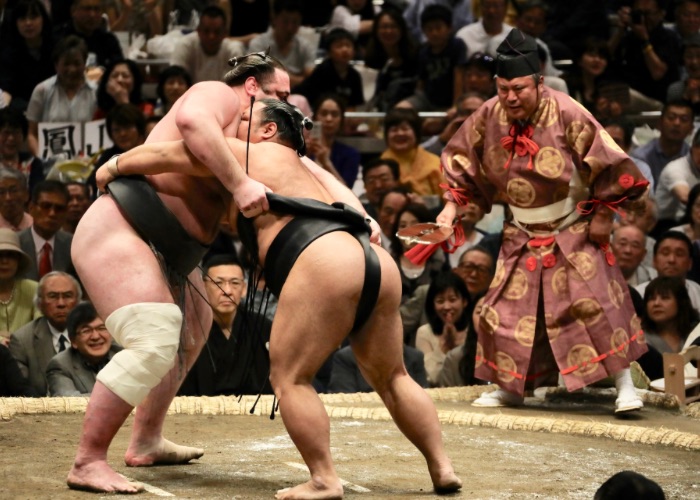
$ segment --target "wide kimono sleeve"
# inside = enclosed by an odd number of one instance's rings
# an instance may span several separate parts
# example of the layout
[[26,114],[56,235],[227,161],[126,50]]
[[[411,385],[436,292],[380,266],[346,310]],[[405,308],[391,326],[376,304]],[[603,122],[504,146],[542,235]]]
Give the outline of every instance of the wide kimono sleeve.
[[486,124],[492,116],[495,98],[482,106],[468,118],[464,122],[448,143],[441,156],[441,168],[447,187],[443,196],[445,200],[454,202],[462,206],[468,201],[477,204],[485,213],[489,213],[496,193],[494,186],[490,183],[486,176],[483,164],[485,160],[484,144]]
[[563,97],[560,101],[564,120],[567,124],[566,131],[567,144],[572,153],[574,163],[581,167],[582,177],[587,176],[591,202],[588,205],[587,209],[594,209],[595,205],[602,204],[616,211],[628,210],[637,211],[643,209],[643,201],[648,189],[648,182],[636,165],[589,112],[569,97]]

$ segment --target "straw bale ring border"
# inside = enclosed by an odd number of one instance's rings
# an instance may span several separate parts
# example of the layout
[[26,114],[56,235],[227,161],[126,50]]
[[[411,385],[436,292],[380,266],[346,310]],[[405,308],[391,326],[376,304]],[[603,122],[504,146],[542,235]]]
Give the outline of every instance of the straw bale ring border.
[[[700,435],[659,428],[652,428],[569,419],[480,413],[475,411],[439,410],[438,415],[442,424],[484,427],[505,430],[518,430],[603,438],[650,445],[662,445],[696,451],[700,451]],[[169,408],[168,414],[205,415],[240,415],[253,414],[261,416],[270,416],[274,402],[272,396],[263,396],[256,402],[256,396],[220,396],[216,397],[176,397]],[[356,394],[320,394],[330,417],[390,421],[391,417],[376,393],[360,393]],[[84,413],[88,401],[87,397],[65,397],[61,398],[0,398],[0,420],[10,420],[15,414],[59,414]],[[429,389],[428,393],[436,401],[472,401],[485,390],[484,386],[473,386],[441,389]],[[669,408],[678,408],[678,404],[665,395],[643,391],[642,395],[646,404]],[[700,403],[693,403],[684,409],[683,415],[700,420]]]

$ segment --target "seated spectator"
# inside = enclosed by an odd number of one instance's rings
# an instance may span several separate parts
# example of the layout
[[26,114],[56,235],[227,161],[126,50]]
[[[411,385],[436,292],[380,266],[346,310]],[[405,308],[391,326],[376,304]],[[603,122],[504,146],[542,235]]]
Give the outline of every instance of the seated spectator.
[[173,105],[193,84],[192,78],[185,68],[178,66],[169,66],[161,71],[158,76],[158,82],[156,92],[158,98],[153,115],[162,117],[166,115],[170,110]]
[[190,75],[194,83],[213,80],[220,81],[230,68],[228,61],[232,58],[244,55],[246,49],[240,42],[226,39],[226,17],[224,11],[218,6],[210,5],[203,10],[196,31],[188,34],[177,41],[173,52],[170,58],[170,65],[182,66]]
[[686,205],[690,190],[700,182],[700,130],[693,137],[689,153],[668,163],[661,172],[656,189],[655,198],[657,200],[659,220],[673,226],[669,221],[678,222],[686,212]]
[[647,251],[645,243],[646,236],[642,230],[637,226],[633,224],[619,225],[614,231],[611,246],[612,250],[623,276],[629,285],[635,287],[640,284],[649,281],[657,276],[657,272],[653,267],[647,266],[644,262]]
[[46,375],[46,368],[54,355],[66,349],[70,344],[67,334],[66,325],[68,315],[81,299],[82,293],[77,280],[68,274],[61,272],[53,272],[43,277],[39,284],[35,301],[43,315],[12,333],[9,347],[13,357],[17,362],[24,377],[28,379],[33,390],[40,396],[47,396],[48,386]]
[[658,123],[659,137],[651,140],[646,144],[637,148],[630,153],[632,157],[644,160],[651,168],[655,183],[658,184],[659,177],[664,167],[673,160],[685,156],[689,153],[690,148],[685,139],[693,132],[694,113],[690,104],[684,101],[673,101],[665,103]]
[[418,141],[421,136],[421,120],[416,111],[412,109],[402,108],[394,108],[386,114],[384,122],[384,135],[387,147],[380,157],[392,159],[398,162],[400,167],[400,183],[409,186],[412,192],[422,196],[431,195],[441,196],[443,190],[438,186],[443,180],[440,168],[440,157],[430,153],[420,146]]
[[679,75],[681,47],[679,39],[672,30],[664,26],[666,0],[634,0],[631,7],[623,6],[617,12],[618,26],[610,39],[609,44],[613,57],[613,68],[615,75],[646,96],[661,101],[665,99],[667,86],[677,80]]
[[0,49],[0,67],[3,71],[0,75],[0,87],[7,93],[11,107],[20,111],[25,111],[34,88],[40,83],[55,74],[55,70],[51,55],[54,45],[52,41],[52,24],[44,3],[40,0],[19,0],[11,10],[10,17],[5,19],[7,30],[5,41]]
[[69,196],[66,186],[59,181],[49,181],[39,183],[32,194],[29,206],[29,212],[33,219],[32,227],[18,232],[21,248],[30,257],[30,264],[24,272],[25,277],[37,281],[52,271],[73,271],[70,252],[72,239],[72,235],[61,229],[65,222]]
[[475,92],[468,92],[458,97],[453,108],[447,111],[445,120],[442,121],[444,125],[439,133],[433,136],[420,145],[431,153],[440,156],[447,143],[459,128],[467,117],[468,117],[486,101],[486,96]]
[[363,199],[363,204],[367,213],[377,221],[379,214],[381,201],[385,194],[390,190],[398,186],[399,172],[399,166],[396,161],[388,159],[374,158],[362,166],[362,177],[365,191]]
[[57,24],[54,34],[54,38],[60,44],[62,40],[69,36],[74,35],[80,37],[85,41],[90,58],[86,57],[89,66],[107,67],[115,60],[124,59],[120,43],[116,36],[105,27],[103,16],[105,12],[103,0],[72,0],[70,11],[71,20],[67,23],[62,25]]
[[470,303],[475,304],[478,299],[485,294],[490,285],[496,270],[496,262],[491,252],[486,248],[477,244],[466,250],[460,255],[458,264],[452,271],[463,279],[467,287]]
[[700,320],[700,314],[691,304],[688,292],[681,278],[673,277],[658,277],[650,282],[644,292],[644,313],[641,318],[646,342],[649,349],[638,361],[646,375],[652,380],[664,378],[663,359],[663,353],[678,353],[684,348],[687,338]]
[[686,204],[684,216],[681,220],[682,224],[678,226],[671,228],[672,231],[680,231],[687,235],[690,240],[694,243],[700,239],[700,184],[695,184],[688,194],[688,200]]
[[97,103],[98,107],[95,113],[94,119],[104,118],[117,104],[132,104],[138,107],[145,116],[150,116],[153,112],[153,105],[143,99],[141,93],[143,81],[139,67],[134,61],[128,59],[115,61],[106,68],[100,80],[97,90]]
[[76,228],[80,220],[90,206],[92,199],[89,186],[80,182],[72,181],[65,184],[69,194],[66,218],[62,228],[66,233],[74,234]]
[[66,397],[88,395],[92,392],[98,372],[102,369],[121,348],[113,342],[112,337],[103,321],[98,315],[93,305],[89,302],[81,302],[68,314],[66,327],[71,346],[56,354],[47,365],[46,374],[49,390],[49,395],[53,397]]
[[610,54],[607,42],[603,39],[588,37],[581,44],[574,57],[575,63],[569,72],[564,76],[570,95],[583,105],[599,120],[622,119],[624,115],[644,112],[661,110],[662,103],[644,95],[612,73],[610,63]]
[[406,187],[398,185],[390,189],[380,197],[379,210],[377,221],[382,232],[382,244],[384,248],[390,251],[390,243],[395,233],[394,229],[396,224],[398,215],[405,207],[410,202],[416,202],[415,198],[420,198],[411,193]]
[[[69,35],[59,41],[52,54],[56,75],[38,84],[32,93],[26,114],[29,125],[28,144],[29,150],[34,156],[41,157],[38,150],[39,144],[38,135],[39,123],[46,122],[86,122],[91,120],[96,110],[97,105],[95,87],[85,78],[85,70],[88,53],[87,45],[79,36]],[[77,3],[84,2],[94,2],[100,0],[76,0]]]
[[465,342],[470,321],[469,296],[465,283],[460,277],[450,271],[436,275],[427,291],[425,306],[428,323],[418,329],[416,340],[416,348],[423,352],[428,381],[431,386],[435,387],[447,353],[454,348],[461,345]]
[[[632,123],[624,119],[609,119],[604,122],[604,127],[610,136],[624,152],[629,153],[632,147],[632,139],[634,128]],[[654,193],[655,189],[654,177],[652,173],[651,168],[645,161],[639,158],[631,157],[633,161],[645,178],[650,183],[649,188],[649,193]]]
[[479,299],[477,303],[470,301],[467,311],[471,317],[468,327],[465,342],[461,345],[455,347],[446,353],[443,365],[439,373],[437,383],[437,387],[449,387],[475,385],[482,385],[487,383],[477,378],[474,375],[476,361],[477,343],[477,335],[473,325],[478,323],[483,299]]
[[496,92],[495,83],[495,62],[492,56],[479,52],[475,52],[467,60],[463,68],[463,93],[475,92],[488,98],[495,96]]
[[407,103],[418,111],[446,110],[452,106],[454,102],[462,92],[463,84],[463,72],[462,67],[466,62],[466,56],[467,48],[462,40],[454,36],[451,30],[452,12],[448,7],[441,5],[430,5],[424,9],[421,15],[421,25],[427,41],[421,45],[418,54],[418,78],[415,94],[407,99]]
[[291,87],[298,85],[311,74],[314,68],[317,48],[306,40],[299,36],[298,32],[302,19],[302,4],[300,0],[274,0],[272,4],[272,17],[268,31],[250,40],[248,49],[252,52],[266,51],[269,47],[270,54],[282,62],[289,73]]
[[697,35],[700,29],[700,0],[675,0],[674,23],[675,32],[679,36],[680,40],[684,43]]
[[98,194],[95,178],[97,169],[115,155],[120,154],[144,143],[146,136],[146,119],[140,109],[130,103],[115,105],[106,118],[106,127],[107,133],[113,143],[111,147],[104,150],[95,164],[95,168],[89,177],[87,183],[90,186],[92,198],[96,197]]
[[[672,277],[679,278],[685,285],[692,305],[695,310],[700,311],[700,284],[686,278],[692,266],[692,242],[684,233],[675,231],[667,231],[658,238],[654,247],[654,267],[657,272],[657,277]],[[634,288],[644,297],[646,288],[651,281],[647,281],[638,285]]]
[[[330,381],[327,389],[328,393],[351,393],[370,392],[374,390],[367,382],[361,372],[351,346],[344,346],[333,354]],[[404,344],[403,351],[404,365],[411,378],[422,387],[428,387],[423,353],[417,349]]]
[[346,109],[344,99],[336,94],[326,94],[319,99],[315,107],[314,118],[315,127],[320,125],[320,132],[311,133],[306,143],[308,156],[325,169],[334,175],[351,189],[358,176],[360,165],[360,152],[353,147],[342,143],[337,140],[343,129]]
[[323,94],[332,93],[342,96],[350,110],[364,104],[362,79],[358,71],[352,67],[351,62],[355,57],[354,39],[349,32],[341,28],[336,28],[328,32],[324,40],[327,51],[327,55],[322,62],[313,69],[312,73],[299,84],[292,88],[292,94],[302,94],[311,103],[317,103]]
[[364,59],[365,49],[370,37],[373,28],[375,13],[375,8],[371,0],[339,0],[337,4],[334,8],[327,29],[342,28],[351,33],[356,42],[356,47],[359,59]]
[[405,256],[405,252],[416,244],[409,244],[395,236],[399,230],[416,224],[434,221],[434,218],[424,205],[409,203],[397,214],[396,221],[390,237],[391,245],[390,252],[399,266],[402,286],[402,302],[408,299],[420,285],[429,284],[440,271],[448,269],[444,255],[440,249],[436,252],[423,264],[417,265],[413,263]]
[[8,345],[11,333],[17,330],[40,316],[39,310],[35,307],[34,300],[38,284],[36,281],[21,278],[22,274],[29,264],[29,257],[20,249],[18,234],[9,229],[0,228],[0,344]]
[[416,47],[408,33],[405,21],[400,11],[390,5],[386,4],[375,18],[371,37],[368,43],[365,60],[365,66],[379,71],[377,77],[375,91],[369,107],[381,111],[387,111],[393,108],[396,104],[414,93],[418,71],[418,63]]
[[268,379],[270,370],[268,347],[272,322],[249,311],[247,307],[239,307],[246,285],[243,270],[236,257],[232,255],[218,254],[205,261],[202,271],[208,301],[212,308],[214,318],[205,347],[187,375],[179,391],[179,395],[194,395],[201,396],[253,394],[272,394],[272,389]]
[[508,4],[508,0],[482,0],[481,5],[482,14],[479,20],[463,27],[456,32],[456,36],[464,41],[468,49],[468,55],[470,56],[475,53],[480,52],[495,57],[497,48],[505,39],[512,27],[504,23]]
[[12,356],[8,348],[4,344],[0,343],[0,397],[34,397],[39,396],[33,390],[31,386],[21,372],[16,361]]
[[593,114],[596,110],[596,103],[599,96],[601,82],[610,77],[606,73],[610,60],[610,52],[606,41],[598,38],[587,37],[581,45],[580,51],[575,57],[574,64],[565,76],[570,95]]
[[[684,71],[681,79],[669,85],[667,90],[666,101],[669,102],[680,100],[684,100],[690,102],[696,115],[700,113],[700,34],[696,34],[684,41],[682,57]],[[700,6],[700,1],[696,5]]]
[[25,151],[28,131],[28,123],[23,113],[15,109],[1,109],[0,114],[0,166],[19,171],[29,179],[28,186],[30,193],[34,186],[44,179],[44,164],[39,158]]
[[31,227],[33,220],[31,216],[24,210],[29,200],[29,194],[26,184],[26,178],[23,173],[17,170],[4,167],[0,167],[0,227],[18,231]]

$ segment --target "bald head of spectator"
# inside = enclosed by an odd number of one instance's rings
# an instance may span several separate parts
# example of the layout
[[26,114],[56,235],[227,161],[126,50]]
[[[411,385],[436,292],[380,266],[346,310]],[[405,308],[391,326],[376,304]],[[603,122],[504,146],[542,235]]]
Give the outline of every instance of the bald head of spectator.
[[645,247],[646,236],[642,230],[635,225],[629,224],[620,226],[613,233],[612,249],[622,273],[626,280],[630,279],[644,259],[646,255],[646,245]]

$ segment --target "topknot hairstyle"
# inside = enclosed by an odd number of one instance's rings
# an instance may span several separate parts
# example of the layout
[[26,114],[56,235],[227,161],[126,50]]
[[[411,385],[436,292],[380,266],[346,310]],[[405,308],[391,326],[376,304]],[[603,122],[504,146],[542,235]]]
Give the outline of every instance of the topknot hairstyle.
[[272,79],[276,68],[286,72],[286,69],[282,62],[269,54],[270,48],[268,47],[265,51],[250,53],[244,56],[231,58],[227,63],[233,68],[224,75],[223,82],[230,86],[242,85],[248,77],[253,77],[262,85]]
[[286,102],[274,99],[262,99],[259,101],[266,106],[261,110],[262,116],[261,120],[262,124],[273,122],[277,125],[277,132],[279,139],[289,145],[301,156],[306,155],[306,146],[303,131],[313,129],[313,123],[309,118],[304,116],[302,112],[296,107]]

